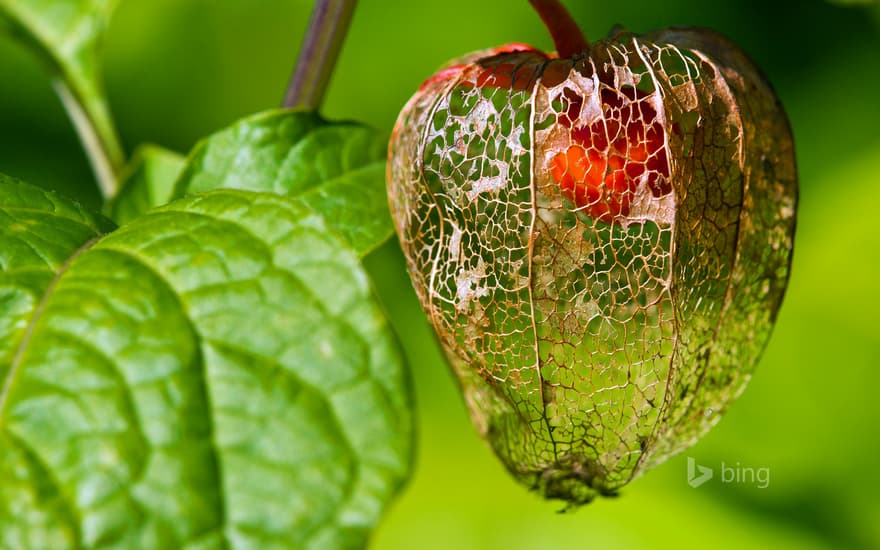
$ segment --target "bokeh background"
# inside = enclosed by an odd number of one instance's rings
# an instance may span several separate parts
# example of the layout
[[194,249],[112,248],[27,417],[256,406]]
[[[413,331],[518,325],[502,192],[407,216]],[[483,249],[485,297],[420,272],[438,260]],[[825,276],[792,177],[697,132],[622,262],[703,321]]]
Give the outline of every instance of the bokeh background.
[[[749,388],[717,428],[694,447],[626,487],[619,498],[600,500],[573,513],[558,514],[562,504],[543,501],[513,482],[475,432],[412,291],[396,243],[390,243],[368,258],[368,267],[411,361],[417,395],[420,430],[416,473],[373,538],[374,549],[599,548],[880,548],[880,283],[880,7],[863,3],[672,0],[567,1],[589,38],[602,36],[617,22],[636,32],[682,24],[713,27],[735,40],[758,62],[775,86],[792,120],[801,177],[801,202],[791,283],[774,335]],[[106,83],[111,103],[127,149],[147,140],[185,153],[197,139],[241,117],[279,104],[312,6],[305,0],[120,0],[105,46]],[[550,50],[551,41],[525,0],[361,0],[325,105],[328,117],[362,120],[389,132],[400,108],[423,79],[448,59],[472,50],[517,40]],[[0,36],[0,171],[98,204],[94,181],[75,135],[38,62],[16,43]],[[770,468],[770,486],[719,481],[720,463],[735,467]],[[713,480],[695,490],[686,483],[687,456],[717,470]]]

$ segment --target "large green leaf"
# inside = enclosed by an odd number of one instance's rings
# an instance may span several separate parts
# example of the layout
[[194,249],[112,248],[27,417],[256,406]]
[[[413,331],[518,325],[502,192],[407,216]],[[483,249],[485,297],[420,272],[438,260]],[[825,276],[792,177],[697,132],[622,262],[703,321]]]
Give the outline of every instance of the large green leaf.
[[127,548],[355,548],[363,546],[383,507],[408,474],[411,449],[411,418],[407,379],[398,346],[377,305],[357,256],[313,209],[294,197],[225,189],[191,196],[157,209],[98,239],[111,226],[65,201],[27,185],[0,181],[0,329],[3,343],[0,366],[0,548],[122,547]]
[[318,211],[323,213],[327,222],[347,238],[354,248],[363,255],[372,250],[391,236],[393,230],[387,204],[385,185],[385,161],[387,140],[373,129],[354,123],[330,123],[316,114],[286,110],[274,110],[246,118],[210,136],[198,144],[190,154],[187,165],[177,183],[176,196],[219,188],[243,189],[298,196]]
[[110,205],[109,210],[110,217],[118,223],[122,224],[132,220],[154,207],[164,205],[171,200],[175,183],[185,164],[185,160],[181,155],[154,145],[141,145],[135,152],[123,176],[123,184],[121,190]]
[[119,169],[124,157],[109,110],[103,88],[99,58],[99,47],[117,0],[0,0],[0,31],[5,27],[31,47],[47,64],[56,77],[55,85],[87,149],[93,153],[90,157],[100,181],[107,190],[115,185],[115,172]]

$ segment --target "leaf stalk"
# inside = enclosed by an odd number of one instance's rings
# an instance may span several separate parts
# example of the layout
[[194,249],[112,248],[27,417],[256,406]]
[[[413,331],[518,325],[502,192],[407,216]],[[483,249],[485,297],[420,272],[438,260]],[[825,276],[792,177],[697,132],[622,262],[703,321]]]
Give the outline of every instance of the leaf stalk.
[[53,85],[67,112],[79,137],[94,172],[100,191],[105,203],[110,202],[119,191],[119,174],[125,163],[125,155],[106,103],[100,98],[82,98],[64,78],[59,77],[53,80]]

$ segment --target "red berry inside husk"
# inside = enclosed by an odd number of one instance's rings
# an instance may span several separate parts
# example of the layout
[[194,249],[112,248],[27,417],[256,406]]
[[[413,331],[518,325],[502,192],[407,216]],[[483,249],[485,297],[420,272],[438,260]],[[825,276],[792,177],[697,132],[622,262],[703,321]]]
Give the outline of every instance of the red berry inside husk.
[[631,199],[643,176],[653,196],[659,197],[670,192],[671,188],[663,127],[651,102],[651,96],[632,87],[626,87],[618,92],[606,87],[601,94],[603,117],[589,124],[578,124],[583,98],[572,93],[568,98],[568,106],[558,123],[570,128],[571,144],[564,152],[556,153],[551,162],[551,173],[566,196],[580,209],[585,209],[590,216],[610,223],[615,217],[628,216]]
[[[642,36],[619,32],[592,45],[567,35],[558,41],[559,56],[518,44],[465,56],[425,82],[400,114],[389,148],[388,183],[391,209],[414,287],[459,380],[474,423],[516,479],[547,496],[579,504],[616,491],[636,476],[693,443],[710,428],[744,388],[770,334],[785,289],[792,251],[797,188],[791,132],[775,94],[752,63],[731,42],[705,29],[668,29]],[[559,6],[554,0],[532,0],[537,4]],[[555,8],[542,13],[552,24]]]

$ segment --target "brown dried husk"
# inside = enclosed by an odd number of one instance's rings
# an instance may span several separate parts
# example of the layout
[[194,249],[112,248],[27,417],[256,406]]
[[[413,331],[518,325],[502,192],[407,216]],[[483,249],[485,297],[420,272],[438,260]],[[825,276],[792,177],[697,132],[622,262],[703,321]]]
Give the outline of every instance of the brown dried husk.
[[[464,58],[464,68],[426,83],[400,114],[389,151],[388,184],[392,212],[413,285],[457,376],[476,427],[515,477],[546,496],[580,504],[599,494],[611,494],[639,474],[689,446],[716,423],[746,385],[768,339],[786,287],[793,244],[797,188],[792,138],[787,119],[772,89],[738,48],[712,31],[669,29],[638,37],[624,32],[597,43],[584,56],[562,61],[530,51]],[[600,90],[638,88],[638,101],[650,102],[662,127],[667,166],[654,178],[668,178],[670,192],[656,197],[641,183],[627,212],[610,221],[595,219],[565,196],[550,173],[549,161],[571,143],[560,98],[573,93],[582,99],[578,124],[620,114],[603,111]],[[505,87],[476,87],[480,73],[513,63],[520,78]]]

